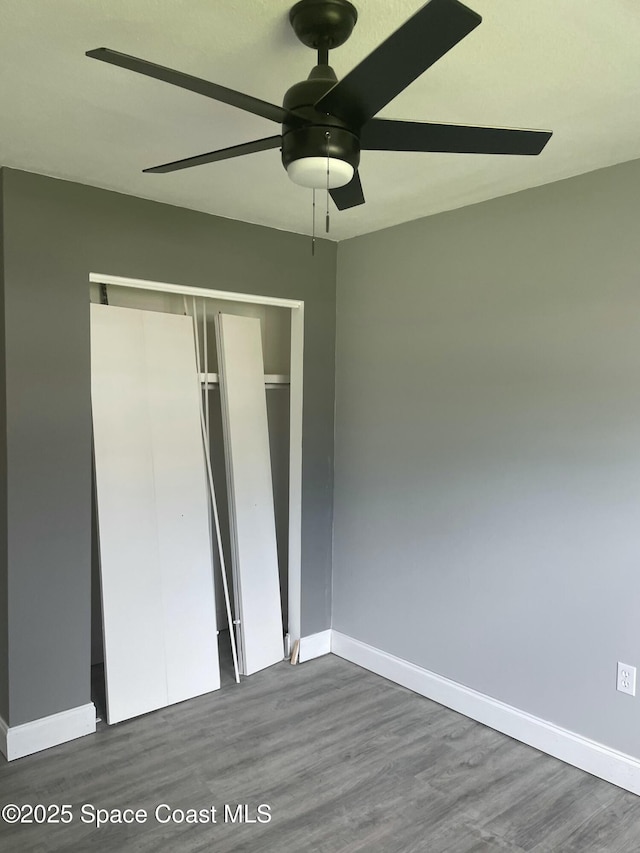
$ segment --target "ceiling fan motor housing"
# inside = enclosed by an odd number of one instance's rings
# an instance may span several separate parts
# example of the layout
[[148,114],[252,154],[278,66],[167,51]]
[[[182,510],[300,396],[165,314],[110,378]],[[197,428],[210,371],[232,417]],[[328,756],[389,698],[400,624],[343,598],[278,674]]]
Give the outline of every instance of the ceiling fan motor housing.
[[332,68],[327,65],[319,65],[312,69],[308,79],[297,83],[288,90],[284,98],[283,107],[294,112],[307,123],[293,121],[282,125],[282,163],[287,170],[294,161],[310,158],[330,158],[330,162],[337,160],[348,164],[354,171],[358,167],[360,156],[360,144],[358,136],[346,123],[336,117],[324,114],[315,109],[314,104],[331,88],[336,84],[337,78]]

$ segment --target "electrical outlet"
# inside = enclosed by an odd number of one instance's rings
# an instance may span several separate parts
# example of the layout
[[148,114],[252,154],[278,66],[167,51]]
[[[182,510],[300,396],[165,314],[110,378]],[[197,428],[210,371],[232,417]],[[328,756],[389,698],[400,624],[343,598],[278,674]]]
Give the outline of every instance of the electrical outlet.
[[617,690],[630,695],[635,696],[636,690],[636,667],[628,665],[618,661],[617,668]]

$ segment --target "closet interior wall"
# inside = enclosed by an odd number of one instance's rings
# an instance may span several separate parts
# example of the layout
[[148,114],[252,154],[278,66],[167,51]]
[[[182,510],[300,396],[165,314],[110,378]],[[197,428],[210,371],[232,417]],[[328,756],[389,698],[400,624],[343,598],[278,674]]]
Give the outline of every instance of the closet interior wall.
[[[215,313],[220,312],[260,318],[261,323],[265,375],[290,376],[290,310],[280,307],[206,298],[207,327],[206,342],[206,360],[203,329],[203,298],[195,298],[199,327],[200,360],[202,372],[206,361],[208,373],[218,374],[214,320]],[[288,608],[289,425],[289,385],[279,383],[267,386],[267,407],[283,624],[287,626]],[[228,574],[231,566],[226,478],[219,385],[214,384],[206,391],[209,407],[210,452],[222,534],[223,551]],[[184,313],[183,295],[125,287],[111,287],[107,286],[109,305],[180,314]],[[100,597],[99,556],[94,489],[92,515],[92,665],[103,663],[102,620]],[[218,555],[214,546],[214,571],[218,630],[228,628]],[[90,302],[101,302],[101,286],[92,282],[90,286]],[[188,313],[193,314],[193,300],[187,296]],[[229,575],[229,591],[233,596],[233,584]]]

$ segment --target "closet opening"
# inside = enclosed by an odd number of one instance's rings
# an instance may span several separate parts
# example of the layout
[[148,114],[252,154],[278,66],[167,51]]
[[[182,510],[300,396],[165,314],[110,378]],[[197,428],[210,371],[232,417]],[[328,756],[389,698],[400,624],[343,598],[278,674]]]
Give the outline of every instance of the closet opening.
[[[300,638],[300,591],[303,353],[304,306],[301,301],[130,279],[102,274],[90,274],[90,301],[93,306],[106,305],[135,312],[157,312],[191,318],[201,400],[201,413],[209,470],[207,478],[213,486],[218,522],[210,515],[211,558],[215,591],[215,615],[221,688],[231,688],[237,679],[234,657],[243,678],[242,640],[238,624],[229,624],[229,612],[233,623],[239,622],[238,579],[235,574],[234,549],[237,545],[230,510],[228,450],[225,439],[224,379],[220,356],[219,316],[249,318],[260,329],[268,432],[268,456],[271,478],[283,637],[283,659]],[[100,720],[107,720],[108,686],[105,682],[105,651],[101,589],[99,509],[94,467],[92,527],[92,692]],[[219,547],[216,547],[216,525],[219,529]],[[224,576],[226,580],[228,605],[225,601]]]

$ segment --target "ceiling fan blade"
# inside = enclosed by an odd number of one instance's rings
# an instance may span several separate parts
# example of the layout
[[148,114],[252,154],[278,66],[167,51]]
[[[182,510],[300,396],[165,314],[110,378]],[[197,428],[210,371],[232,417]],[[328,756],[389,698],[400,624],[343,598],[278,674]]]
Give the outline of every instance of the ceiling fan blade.
[[281,124],[290,114],[283,108],[242,93],[196,77],[161,66],[144,60],[103,47],[86,52],[86,56],[169,83],[276,122]]
[[281,135],[271,137],[233,146],[196,156],[163,164],[155,167],[144,169],[144,173],[166,173],[240,156],[279,147],[281,143]]
[[336,116],[347,122],[360,126],[375,115],[399,93],[482,22],[479,15],[456,0],[431,0],[411,18],[315,103],[316,109]]
[[361,149],[366,150],[469,153],[523,155],[536,155],[541,152],[553,133],[548,131],[453,125],[424,122],[410,122],[379,119],[373,119],[364,125],[361,132]]
[[339,210],[345,210],[365,203],[363,191],[358,171],[356,170],[352,179],[349,183],[341,187],[334,188],[329,190],[331,197]]

